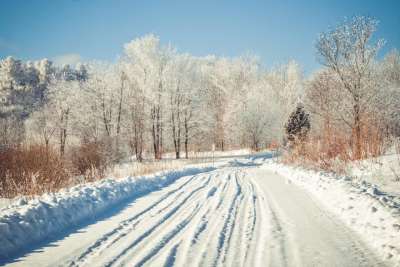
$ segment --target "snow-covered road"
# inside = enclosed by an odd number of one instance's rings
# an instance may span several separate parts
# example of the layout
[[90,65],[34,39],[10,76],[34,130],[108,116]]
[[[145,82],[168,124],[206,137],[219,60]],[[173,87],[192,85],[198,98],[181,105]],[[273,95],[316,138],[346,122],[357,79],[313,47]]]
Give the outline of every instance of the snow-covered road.
[[210,172],[184,177],[169,186],[135,200],[117,213],[90,224],[7,263],[10,266],[382,266],[375,256],[354,233],[338,220],[330,215],[303,190],[269,170],[250,165],[232,163]]

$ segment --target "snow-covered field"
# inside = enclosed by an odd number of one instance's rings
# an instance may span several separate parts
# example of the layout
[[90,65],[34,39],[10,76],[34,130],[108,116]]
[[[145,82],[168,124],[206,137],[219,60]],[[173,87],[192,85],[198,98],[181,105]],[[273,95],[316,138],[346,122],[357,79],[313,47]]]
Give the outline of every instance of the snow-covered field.
[[205,166],[149,176],[138,179],[107,180],[66,190],[58,194],[48,195],[29,201],[22,201],[0,211],[0,247],[2,263],[11,266],[332,266],[400,266],[400,232],[399,203],[396,198],[384,193],[365,183],[355,183],[345,178],[285,166],[277,163],[267,153],[251,157],[224,159],[213,168]]

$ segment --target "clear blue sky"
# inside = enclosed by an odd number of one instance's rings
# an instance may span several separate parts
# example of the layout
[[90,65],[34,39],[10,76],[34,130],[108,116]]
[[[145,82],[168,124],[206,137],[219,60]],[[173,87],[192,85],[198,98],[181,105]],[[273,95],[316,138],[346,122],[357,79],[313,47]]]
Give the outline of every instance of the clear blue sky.
[[69,57],[73,54],[79,55],[84,60],[97,59],[114,61],[121,53],[123,44],[135,38],[150,32],[159,35],[162,43],[171,43],[182,52],[187,52],[199,56],[210,54],[225,56],[236,56],[249,52],[258,55],[266,66],[273,66],[291,59],[297,60],[308,73],[317,68],[318,64],[315,58],[314,42],[319,33],[348,17],[355,15],[370,15],[380,20],[377,36],[387,41],[383,53],[391,49],[400,47],[400,0],[346,0],[326,1],[322,0],[304,1],[273,0],[255,1],[225,1],[199,0],[195,1],[113,0],[45,0],[1,0],[0,5],[0,58],[11,55],[24,59],[57,58]]

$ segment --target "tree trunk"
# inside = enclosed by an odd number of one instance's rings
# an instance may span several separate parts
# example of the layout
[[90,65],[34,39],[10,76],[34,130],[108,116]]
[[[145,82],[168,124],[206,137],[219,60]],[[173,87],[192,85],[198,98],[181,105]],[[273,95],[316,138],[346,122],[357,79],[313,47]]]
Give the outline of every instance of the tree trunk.
[[152,108],[151,117],[152,115],[152,134],[153,142],[154,156],[156,160],[160,160],[162,157],[162,127],[161,118],[160,107],[156,106]]
[[49,149],[49,139],[47,138],[45,138],[45,145],[46,153],[48,153]]
[[116,139],[116,155],[119,160],[120,154],[119,143],[119,139],[121,127],[122,106],[123,98],[124,79],[124,73],[122,73],[121,76],[121,82],[119,98],[118,112],[117,119]]
[[151,112],[152,122],[152,133],[153,145],[154,155],[155,159],[157,159],[158,153],[158,147],[156,141],[157,143],[156,136],[156,132],[155,111],[155,107],[153,107]]
[[185,139],[184,143],[185,147],[185,158],[188,159],[188,147],[189,139],[189,135],[188,120],[186,116],[184,121],[185,135]]
[[61,120],[60,121],[62,126],[60,130],[60,156],[63,157],[65,152],[65,147],[67,135],[67,131],[68,115],[69,111],[63,111],[61,116]]
[[179,88],[177,88],[175,97],[175,99],[171,93],[170,105],[171,113],[172,134],[175,152],[176,154],[176,159],[180,159],[181,141],[181,97],[179,92]]
[[354,139],[355,144],[354,145],[354,154],[353,156],[355,160],[358,160],[362,158],[361,130],[361,122],[360,107],[358,102],[358,100],[354,106],[354,125],[353,129]]

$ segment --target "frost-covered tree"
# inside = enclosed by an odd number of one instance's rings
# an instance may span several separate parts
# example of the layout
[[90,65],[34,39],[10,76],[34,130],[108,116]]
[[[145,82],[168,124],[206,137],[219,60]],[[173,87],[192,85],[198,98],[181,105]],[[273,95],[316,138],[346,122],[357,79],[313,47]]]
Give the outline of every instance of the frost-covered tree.
[[400,55],[397,50],[393,50],[387,54],[383,60],[379,64],[379,74],[378,78],[381,85],[380,90],[380,95],[379,100],[376,106],[376,111],[382,114],[385,122],[390,133],[397,137],[400,137],[400,68]]
[[166,85],[167,95],[169,104],[170,122],[169,121],[170,126],[172,139],[177,160],[180,158],[183,130],[183,121],[184,117],[183,113],[185,102],[185,97],[187,86],[187,80],[191,78],[189,73],[190,63],[188,57],[184,55],[180,56],[176,56],[172,59],[171,66],[166,74],[167,74]]
[[276,120],[275,115],[279,107],[275,104],[268,91],[269,88],[263,83],[258,83],[249,91],[246,97],[244,109],[242,110],[238,116],[240,119],[240,123],[242,131],[242,136],[245,138],[246,142],[252,149],[257,151],[269,143],[272,142],[275,136],[274,131],[278,130],[276,126]]
[[341,89],[344,91],[343,96],[343,109],[346,110],[347,115],[342,117],[346,124],[351,126],[354,143],[354,151],[353,155],[354,159],[360,159],[362,156],[362,137],[363,119],[367,113],[367,109],[374,100],[377,94],[373,72],[374,61],[377,53],[383,44],[382,40],[373,43],[371,39],[376,29],[378,22],[374,18],[357,16],[339,25],[334,29],[321,34],[317,41],[316,45],[319,61],[336,74],[341,83]]
[[223,150],[225,149],[227,140],[226,141],[227,133],[226,127],[230,109],[227,109],[230,104],[230,92],[233,88],[234,82],[232,78],[232,62],[227,58],[216,58],[210,57],[207,64],[204,67],[204,74],[207,75],[208,84],[206,88],[206,93],[208,97],[208,106],[211,117],[209,118],[213,133],[213,143],[215,143],[218,149]]
[[[343,115],[340,111],[341,102],[342,102],[340,91],[337,90],[341,85],[340,81],[332,71],[328,69],[324,69],[313,73],[306,85],[305,104],[307,108],[315,118],[317,120],[321,121],[320,132],[327,131],[328,136],[332,127],[336,124],[343,123],[341,116]],[[341,131],[344,131],[343,126]]]
[[80,104],[79,99],[80,97],[81,87],[78,81],[55,80],[50,85],[47,97],[48,101],[48,112],[52,112],[54,116],[50,117],[55,121],[48,122],[56,126],[59,146],[59,151],[61,156],[64,155],[68,137],[73,130],[72,128],[74,119],[80,115],[76,112],[77,108]]
[[57,118],[55,117],[56,113],[54,113],[53,107],[47,103],[46,103],[37,110],[31,113],[29,118],[25,122],[27,129],[30,133],[30,138],[34,140],[39,139],[39,143],[43,143],[48,151],[51,141],[54,137],[58,128],[57,122]]
[[187,54],[176,55],[173,56],[170,66],[166,74],[166,80],[165,84],[168,101],[167,109],[169,114],[169,122],[168,124],[172,141],[176,156],[176,158],[180,158],[182,146],[184,146],[186,158],[188,155],[188,151],[189,141],[192,135],[192,130],[195,125],[193,120],[197,117],[199,110],[199,100],[200,73],[197,69],[199,64],[199,61]]
[[38,73],[39,83],[39,87],[37,90],[37,96],[40,100],[38,101],[42,102],[45,101],[44,96],[45,98],[46,91],[49,84],[51,80],[55,78],[55,68],[52,63],[52,62],[47,59],[42,59],[44,60],[37,61],[34,63],[36,69]]
[[275,132],[276,141],[280,143],[283,139],[284,127],[288,117],[301,100],[303,93],[303,79],[301,70],[298,64],[294,61],[289,61],[288,63],[275,68],[271,71],[264,74],[264,78],[269,85],[273,96],[271,102],[279,105],[279,108],[275,112],[275,118],[279,126],[278,127]]
[[[170,47],[161,45],[159,39],[153,35],[148,35],[132,41],[124,45],[125,59],[126,61],[131,64],[131,69],[140,76],[134,78],[136,81],[136,85],[144,85],[140,90],[144,90],[144,95],[150,107],[150,128],[152,140],[152,145],[155,159],[161,159],[163,150],[163,138],[165,123],[164,108],[165,110],[165,92],[166,90],[165,85],[166,73],[169,67],[170,67],[171,57],[174,52]],[[132,74],[127,73],[128,77],[132,77]]]
[[[183,149],[187,158],[190,150],[209,149],[214,142],[219,150],[249,146],[257,150],[282,136],[283,117],[299,99],[302,86],[301,72],[297,64],[293,62],[271,71],[262,68],[256,57],[247,55],[236,58],[223,58],[214,56],[196,57],[178,52],[170,46],[162,45],[158,37],[150,34],[125,44],[122,57],[115,63],[103,62],[57,67],[46,59],[32,63],[9,58],[1,62],[0,77],[1,93],[7,104],[2,105],[2,115],[8,106],[11,110],[25,110],[25,117],[30,116],[25,124],[29,131],[29,137],[36,137],[47,146],[58,143],[61,156],[66,153],[66,145],[91,144],[101,145],[113,160],[120,160],[129,146],[140,162],[148,152],[153,152],[155,159],[161,159],[163,151],[174,151],[177,158],[181,158]],[[15,103],[14,98],[30,103]]]

